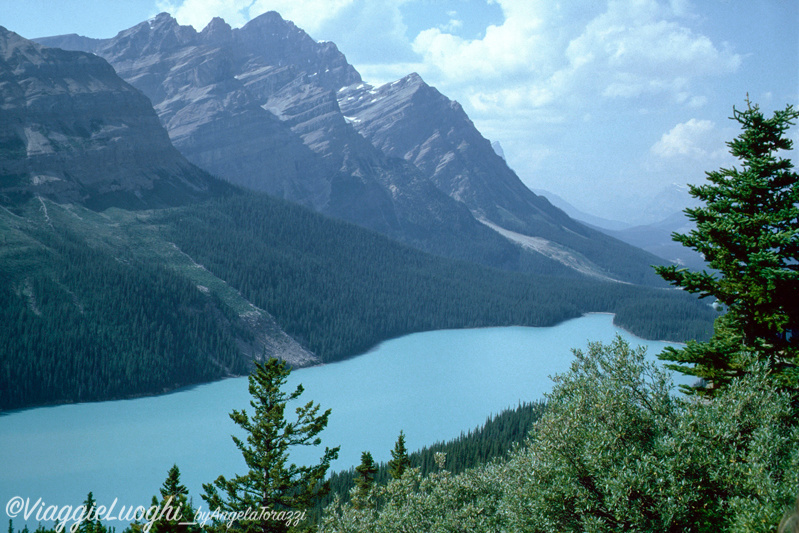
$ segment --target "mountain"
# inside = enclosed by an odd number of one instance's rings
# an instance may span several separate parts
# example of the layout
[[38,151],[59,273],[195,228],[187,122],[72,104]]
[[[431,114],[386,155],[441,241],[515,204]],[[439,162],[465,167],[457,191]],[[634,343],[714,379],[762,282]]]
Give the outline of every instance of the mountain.
[[[536,190],[537,194],[547,197],[552,203],[565,211],[572,217],[594,228],[615,238],[651,253],[667,261],[696,270],[706,269],[707,266],[700,254],[672,240],[672,233],[687,233],[694,227],[682,211],[676,212],[656,222],[638,225],[632,225],[623,222],[601,218],[582,212],[557,195],[548,191]],[[664,190],[660,196],[676,198],[683,195],[685,191],[675,186]]]
[[707,269],[707,265],[700,254],[672,240],[672,233],[686,234],[696,227],[689,221],[683,212],[677,212],[659,222],[617,230],[605,230],[609,235],[648,251],[673,263],[698,271]]
[[[85,39],[74,34],[37,40],[50,47],[79,48],[105,57],[123,78],[149,96],[174,144],[192,163],[237,184],[306,205],[325,214],[361,225],[424,250],[507,269],[575,273],[640,283],[657,283],[650,266],[656,258],[581,225],[527,189],[481,136],[459,105],[442,96],[415,75],[377,90],[385,98],[365,98],[372,91],[332,42],[317,43],[303,31],[271,11],[234,30],[221,19],[215,18],[202,32],[180,25],[166,13],[104,40]],[[392,102],[408,110],[402,117],[389,127],[386,121],[401,117],[386,107]]]
[[427,254],[350,223],[330,219],[305,208],[258,193],[249,193],[168,209],[137,211],[110,209],[99,213],[79,205],[57,203],[45,198],[33,198],[0,211],[0,370],[0,410],[47,403],[97,400],[158,393],[178,387],[246,373],[253,358],[278,356],[297,366],[334,361],[361,353],[385,339],[424,330],[513,325],[548,326],[590,312],[614,312],[618,325],[645,337],[683,340],[707,335],[713,310],[683,292],[581,278],[574,279],[503,271]]
[[572,218],[601,231],[610,230],[620,230],[631,227],[633,224],[616,220],[601,217],[589,214],[577,208],[562,197],[550,191],[539,189],[533,189],[533,192],[548,199],[552,204],[565,212]]
[[147,98],[119,77],[107,62],[92,54],[45,48],[0,26],[0,198],[0,203],[8,205],[25,198],[35,196],[50,198],[60,202],[81,203],[95,209],[116,206],[139,208],[170,206],[211,197],[229,188],[188,162],[173,146]]
[[439,192],[414,166],[398,159],[388,158],[354,131],[339,112],[336,89],[360,81],[359,75],[332,43],[318,43],[273,11],[259,16],[238,30],[216,17],[202,32],[178,24],[169,14],[162,14],[104,41],[68,36],[40,39],[41,43],[52,46],[80,48],[102,56],[114,66],[119,74],[149,97],[175,145],[190,161],[233,183],[300,203],[330,216],[348,220],[425,249],[471,258],[482,244],[491,263],[501,266],[518,261],[519,252],[479,225],[463,207]]
[[[341,110],[356,130],[387,155],[402,158],[412,163],[444,193],[467,206],[476,218],[501,234],[542,254],[587,272],[624,273],[624,279],[630,279],[641,265],[657,263],[658,259],[578,222],[526,187],[487,140],[479,132],[460,105],[425,83],[416,73],[376,88],[363,83],[341,89],[338,94]],[[630,269],[624,269],[618,260],[623,257]]]
[[[660,338],[694,338],[707,330],[709,308],[682,292],[604,281],[554,269],[533,274],[505,271],[428,254],[348,222],[331,219],[294,203],[221,183],[187,161],[174,148],[146,96],[121,80],[104,60],[92,54],[44,48],[3,29],[0,38],[1,137],[0,281],[0,409],[73,401],[89,401],[158,393],[249,371],[252,360],[276,355],[297,366],[334,361],[363,352],[382,340],[421,330],[509,325],[545,326],[592,311],[614,312],[618,324],[642,335]],[[520,250],[473,217],[468,209],[443,193],[412,164],[381,152],[344,122],[352,137],[343,151],[365,146],[355,160],[330,152],[346,165],[375,165],[374,177],[393,172],[407,180],[393,195],[401,199],[430,191],[472,226],[447,226],[463,245],[474,226],[518,255]],[[194,34],[174,27],[158,43],[175,42]],[[310,141],[301,144],[317,155],[329,149]],[[276,123],[292,135],[291,120]]]

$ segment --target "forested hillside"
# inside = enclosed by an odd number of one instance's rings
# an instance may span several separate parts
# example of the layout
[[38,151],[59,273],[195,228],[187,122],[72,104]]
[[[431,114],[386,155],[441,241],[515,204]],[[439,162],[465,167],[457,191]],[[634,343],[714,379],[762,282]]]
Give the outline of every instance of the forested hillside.
[[361,353],[383,340],[416,331],[446,328],[513,325],[546,326],[593,311],[620,312],[624,327],[646,334],[646,313],[659,313],[659,329],[648,333],[674,340],[701,337],[709,332],[712,313],[707,306],[682,293],[572,277],[512,273],[429,255],[348,223],[331,220],[294,204],[253,193],[170,210],[131,212],[113,209],[98,213],[76,206],[64,206],[36,198],[12,211],[0,210],[3,244],[0,267],[3,277],[0,409],[48,403],[95,400],[156,393],[184,385],[247,372],[252,357],[278,355],[299,364],[336,360]]
[[211,380],[230,374],[240,374],[249,370],[249,361],[243,357],[236,344],[236,336],[251,334],[231,323],[232,313],[215,295],[202,293],[192,282],[166,266],[112,253],[108,248],[88,245],[85,237],[65,228],[28,226],[29,233],[3,232],[3,250],[0,270],[3,280],[0,290],[0,410],[43,403],[87,401],[165,391],[183,385]]
[[[331,221],[298,206],[264,196],[239,196],[207,204],[166,211],[160,220],[170,240],[199,263],[237,289],[254,304],[271,312],[282,328],[327,362],[367,350],[379,341],[415,331],[435,329],[510,325],[547,326],[590,312],[622,312],[624,326],[635,333],[649,329],[660,338],[677,341],[706,336],[714,313],[707,306],[675,290],[662,290],[573,276],[569,278],[506,272],[425,254],[350,224]],[[655,330],[643,317],[658,312],[659,323]]]

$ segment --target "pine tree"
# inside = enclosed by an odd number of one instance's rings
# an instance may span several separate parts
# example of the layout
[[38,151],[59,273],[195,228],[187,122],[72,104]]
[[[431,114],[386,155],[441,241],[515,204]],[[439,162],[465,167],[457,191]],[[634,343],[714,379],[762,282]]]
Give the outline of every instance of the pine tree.
[[[100,521],[98,517],[96,520],[86,520],[81,523],[78,529],[79,533],[107,533],[107,529]],[[87,499],[82,503],[89,517],[95,517],[97,506],[97,504],[92,492],[88,492]]]
[[192,523],[194,519],[194,511],[188,501],[188,489],[180,481],[180,472],[177,465],[173,465],[168,472],[167,477],[159,490],[161,497],[160,502],[154,495],[151,504],[159,509],[159,519],[153,522],[150,531],[154,533],[192,533],[200,530]]
[[397,479],[401,478],[406,469],[410,466],[410,461],[405,443],[405,437],[403,431],[401,430],[394,448],[391,452],[392,460],[388,462],[389,469],[389,473],[393,479]]
[[[282,513],[282,519],[264,515],[258,520],[246,519],[236,522],[237,532],[284,532],[289,530],[289,517],[299,518],[313,502],[328,491],[328,485],[324,480],[331,461],[337,459],[339,448],[326,448],[318,464],[311,466],[288,464],[290,450],[297,446],[317,446],[322,442],[318,435],[327,425],[330,409],[319,415],[320,406],[311,402],[296,408],[296,421],[288,422],[284,413],[288,403],[299,398],[304,389],[299,384],[293,393],[287,395],[281,389],[290,373],[290,368],[281,360],[271,359],[264,363],[256,363],[254,372],[249,376],[249,389],[252,399],[250,403],[254,411],[252,417],[245,411],[234,410],[229,417],[247,433],[246,441],[233,436],[233,441],[240,450],[249,469],[246,474],[236,476],[229,480],[222,475],[211,484],[204,484],[203,498],[214,511],[218,509],[223,513]],[[227,530],[227,523],[219,523],[219,530]]]
[[659,274],[674,285],[703,297],[714,297],[727,312],[716,320],[713,337],[706,343],[691,342],[685,349],[667,349],[660,357],[675,363],[669,367],[708,380],[714,390],[745,372],[747,358],[754,354],[758,359],[768,359],[783,385],[793,388],[799,387],[799,347],[796,336],[799,331],[799,178],[790,160],[780,157],[780,152],[792,149],[792,142],[785,134],[799,114],[791,105],[768,118],[747,100],[747,110],[734,109],[732,118],[740,123],[744,133],[728,144],[731,154],[741,161],[741,168],[723,169],[707,173],[708,184],[690,187],[691,194],[706,205],[684,211],[697,227],[688,234],[673,234],[674,240],[701,253],[714,272],[694,272],[672,266],[656,268]]
[[357,507],[363,507],[367,500],[370,490],[374,483],[375,476],[378,471],[378,467],[374,461],[370,452],[364,450],[361,457],[361,464],[355,468],[357,476],[354,481],[355,485],[355,492],[353,500],[353,505]]

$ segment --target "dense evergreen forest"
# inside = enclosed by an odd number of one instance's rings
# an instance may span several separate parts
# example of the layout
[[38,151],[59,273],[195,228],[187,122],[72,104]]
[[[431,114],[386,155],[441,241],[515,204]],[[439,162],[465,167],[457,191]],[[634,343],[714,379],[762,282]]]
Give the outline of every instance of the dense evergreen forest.
[[0,408],[11,408],[40,403],[95,400],[163,391],[187,384],[212,380],[222,375],[246,373],[250,363],[239,354],[234,335],[247,333],[233,330],[227,307],[212,296],[203,294],[186,279],[165,267],[132,260],[121,261],[105,251],[91,248],[72,234],[55,230],[37,235],[48,250],[30,258],[45,267],[27,272],[20,281],[0,286],[0,382]]
[[[419,468],[422,475],[427,475],[438,470],[435,459],[437,453],[446,453],[446,469],[454,474],[458,474],[472,468],[506,457],[513,447],[521,444],[528,437],[534,425],[543,415],[547,405],[542,401],[523,403],[514,408],[505,410],[488,418],[482,426],[473,429],[449,441],[436,443],[409,454],[411,468]],[[335,472],[330,476],[330,493],[318,501],[315,510],[321,517],[322,510],[330,504],[337,495],[345,502],[349,500],[350,492],[354,488],[357,475],[354,467],[345,471]],[[388,464],[381,461],[373,478],[376,484],[385,485],[391,478]]]
[[713,313],[706,305],[681,292],[548,273],[537,275],[508,272],[426,254],[345,222],[331,220],[301,207],[263,195],[249,194],[171,210],[140,212],[109,210],[100,214],[35,198],[14,212],[0,211],[3,245],[0,268],[4,281],[0,289],[0,410],[58,402],[99,400],[162,392],[180,386],[248,372],[251,357],[265,355],[242,348],[257,334],[241,317],[254,305],[271,313],[280,327],[323,361],[334,361],[363,352],[383,340],[412,332],[436,329],[510,325],[547,326],[590,312],[617,312],[618,323],[638,335],[673,340],[705,338],[710,332]]
[[[349,224],[329,220],[307,210],[267,196],[233,197],[204,205],[166,211],[160,222],[165,224],[168,237],[196,261],[241,292],[248,300],[273,313],[282,327],[327,362],[365,351],[382,340],[413,332],[435,329],[510,325],[549,326],[588,312],[621,312],[620,325],[643,337],[652,332],[659,338],[678,341],[708,336],[714,313],[705,305],[679,292],[583,278],[525,274],[502,271],[425,254]],[[655,330],[647,319],[653,312],[659,317]]]

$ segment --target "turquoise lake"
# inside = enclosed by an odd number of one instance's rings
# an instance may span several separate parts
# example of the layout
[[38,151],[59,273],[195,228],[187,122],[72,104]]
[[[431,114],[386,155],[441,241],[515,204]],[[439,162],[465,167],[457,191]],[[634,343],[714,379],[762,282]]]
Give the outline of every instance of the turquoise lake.
[[[552,387],[550,376],[567,370],[573,358],[571,348],[586,349],[588,341],[610,342],[617,333],[635,345],[647,345],[652,356],[670,343],[644,341],[613,326],[611,314],[593,314],[549,328],[512,327],[437,331],[414,334],[384,342],[370,352],[342,362],[293,371],[289,383],[291,390],[299,383],[304,385],[303,403],[312,400],[333,411],[327,428],[322,434],[323,446],[342,446],[334,471],[359,464],[361,451],[369,450],[378,461],[387,461],[400,430],[404,431],[410,451],[453,437],[482,424],[488,416],[524,401],[540,400]],[[196,506],[201,504],[201,484],[213,481],[218,476],[244,472],[243,462],[230,437],[237,429],[227,415],[233,409],[250,408],[246,378],[233,378],[154,397],[30,409],[0,414],[0,449],[4,455],[0,470],[0,504],[5,512],[6,503],[14,496],[41,500],[48,505],[80,505],[91,490],[100,505],[110,505],[116,498],[119,505],[148,507],[171,466],[177,463]],[[300,461],[318,459],[323,451],[308,448],[293,456]],[[123,524],[107,524],[121,532]],[[0,518],[9,519],[1,510]]]

